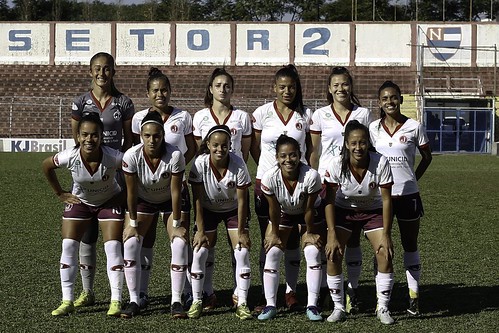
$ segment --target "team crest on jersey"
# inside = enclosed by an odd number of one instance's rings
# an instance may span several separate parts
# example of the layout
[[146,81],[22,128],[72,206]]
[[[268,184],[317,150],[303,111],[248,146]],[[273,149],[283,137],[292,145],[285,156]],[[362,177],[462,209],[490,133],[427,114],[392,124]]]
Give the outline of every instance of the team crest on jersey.
[[93,103],[92,99],[88,99],[85,103],[88,105],[92,105]]
[[171,132],[173,133],[177,133],[178,131],[178,126],[176,125],[172,125],[170,128]]
[[208,119],[208,116],[205,116],[203,119],[203,121],[206,121],[204,122],[208,121],[209,117]]
[[369,184],[369,188],[372,189],[376,188],[376,182],[372,181],[374,182],[370,182]]
[[73,111],[77,111],[78,110],[78,106],[74,103],[72,103],[72,109]]
[[331,117],[331,113],[327,113],[325,114],[326,118],[330,118]]
[[109,175],[105,174],[104,174],[102,178],[102,181],[107,181],[109,179]]
[[402,143],[406,143],[408,139],[407,138],[406,136],[401,136],[399,139],[400,142]]
[[303,128],[303,127],[302,123],[296,123],[295,125],[296,129],[298,129],[300,132]]
[[235,187],[236,185],[234,181],[229,181],[227,185],[228,188],[231,189]]
[[237,133],[237,129],[235,128],[231,128],[230,131],[232,136],[235,136]]
[[267,191],[269,191],[269,188],[263,184],[261,184],[261,186],[262,190]]
[[114,111],[113,118],[117,121],[121,120],[122,116],[122,115],[120,111],[116,111],[115,113]]
[[165,172],[161,174],[161,177],[165,179],[168,179],[170,177],[170,173],[169,172]]
[[124,161],[122,161],[122,165],[124,168],[128,168],[128,164]]

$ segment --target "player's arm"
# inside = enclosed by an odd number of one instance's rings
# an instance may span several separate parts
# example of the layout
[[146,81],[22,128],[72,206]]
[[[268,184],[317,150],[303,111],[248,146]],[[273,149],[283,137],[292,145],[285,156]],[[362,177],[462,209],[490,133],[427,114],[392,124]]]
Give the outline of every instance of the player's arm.
[[253,158],[256,164],[258,165],[261,152],[261,131],[260,131],[253,129],[252,134],[252,138],[250,150],[251,155]]
[[247,163],[249,157],[249,153],[252,141],[252,137],[251,135],[249,136],[243,136],[241,140],[241,148],[243,160]]
[[196,154],[198,147],[197,143],[196,142],[192,133],[189,134],[185,136],[185,140],[187,148],[187,150],[184,155],[185,163],[188,164]]
[[394,253],[392,240],[391,235],[393,219],[392,208],[391,185],[386,185],[381,187],[381,193],[383,205],[383,231],[382,238],[376,252],[377,254],[382,248],[385,255],[386,260],[390,261]]
[[319,233],[314,223],[315,217],[315,202],[319,193],[320,192],[308,194],[307,198],[304,217],[305,222],[307,230],[303,237],[303,243],[302,241],[303,247],[309,245],[313,245],[320,249],[322,248],[321,239]]
[[71,121],[71,125],[72,133],[75,144],[78,144],[78,127],[79,121],[72,118]]
[[122,147],[121,151],[124,152],[130,148],[131,147],[134,140],[131,125],[132,120],[130,118],[129,120],[125,120],[123,123],[123,136],[124,138]]
[[419,180],[423,175],[431,163],[432,159],[432,155],[430,146],[431,145],[427,144],[426,145],[419,147],[418,148],[419,151],[421,155],[421,159],[417,167],[415,172],[416,178],[416,180]]
[[310,132],[307,132],[306,135],[305,140],[305,144],[306,148],[305,157],[309,165],[311,164],[310,157],[313,150],[312,142],[311,140],[311,136]]
[[58,167],[54,162],[54,157],[50,156],[45,159],[42,163],[42,169],[44,174],[55,194],[62,202],[69,204],[77,204],[81,201],[74,195],[68,192],[63,190],[61,186],[55,171]]
[[313,169],[318,170],[319,159],[320,153],[321,139],[321,135],[318,133],[312,133],[310,134],[311,142],[310,165]]
[[266,235],[264,241],[264,247],[267,253],[273,246],[279,247],[283,251],[283,245],[280,239],[279,234],[279,226],[281,222],[281,214],[280,205],[275,195],[271,195],[265,194],[265,196],[269,204],[269,218],[271,222],[270,226],[270,230],[267,229]]

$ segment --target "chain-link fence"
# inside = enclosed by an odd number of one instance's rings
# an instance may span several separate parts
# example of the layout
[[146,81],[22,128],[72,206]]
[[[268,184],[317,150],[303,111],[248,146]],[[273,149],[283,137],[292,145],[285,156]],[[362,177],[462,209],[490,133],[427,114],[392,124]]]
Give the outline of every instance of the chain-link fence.
[[[71,115],[71,105],[74,97],[56,97],[0,96],[0,138],[72,138],[70,123]],[[180,99],[172,98],[170,104],[182,109],[188,111],[192,114],[204,107],[202,99]],[[232,99],[233,106],[252,113],[256,108],[265,103],[272,101],[272,99]],[[133,98],[136,111],[142,110],[149,107],[151,102],[146,98]],[[311,109],[315,110],[328,104],[325,100],[304,100],[305,105]],[[375,102],[371,100],[366,100],[361,103],[366,107],[372,110]]]

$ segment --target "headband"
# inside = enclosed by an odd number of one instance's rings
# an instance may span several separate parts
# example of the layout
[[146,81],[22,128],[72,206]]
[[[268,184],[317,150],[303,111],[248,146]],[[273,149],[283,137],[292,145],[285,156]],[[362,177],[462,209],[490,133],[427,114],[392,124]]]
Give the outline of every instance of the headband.
[[146,120],[146,121],[141,123],[140,128],[141,128],[145,125],[151,123],[157,124],[158,125],[162,127],[163,127],[164,124],[162,124],[159,122],[155,120]]

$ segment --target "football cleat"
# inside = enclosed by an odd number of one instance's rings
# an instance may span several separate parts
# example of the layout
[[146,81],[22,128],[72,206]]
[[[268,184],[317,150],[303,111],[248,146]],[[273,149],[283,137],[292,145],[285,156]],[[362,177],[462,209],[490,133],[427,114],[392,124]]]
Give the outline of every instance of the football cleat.
[[287,308],[291,311],[296,311],[299,306],[299,303],[296,297],[296,293],[293,291],[290,292],[285,294],[285,303]]
[[175,319],[183,319],[187,318],[187,314],[186,314],[182,305],[180,302],[174,302],[171,306],[171,316]]
[[419,309],[418,298],[410,298],[409,301],[409,306],[407,310],[407,313],[412,316],[419,316],[420,314]]
[[382,324],[389,325],[393,324],[395,321],[391,316],[390,311],[385,307],[378,307],[377,312],[377,317],[380,321]]
[[242,304],[236,307],[236,315],[239,319],[244,320],[253,318],[250,310],[247,305],[248,304]]
[[195,319],[200,318],[201,315],[203,310],[203,304],[202,300],[194,300],[187,313],[187,316],[190,318]]
[[130,302],[126,307],[125,309],[121,311],[121,318],[124,318],[128,319],[140,314],[140,309],[138,304],[134,302]]
[[306,314],[307,316],[310,321],[322,321],[323,319],[320,312],[318,307],[314,306],[308,306],[306,310]]
[[141,292],[139,296],[139,300],[138,305],[140,309],[145,309],[149,304],[149,300],[148,295],[142,292]]
[[78,297],[74,303],[74,307],[82,307],[91,306],[95,304],[95,296],[93,292],[84,290],[85,291],[82,291],[79,297]]
[[107,316],[111,316],[118,317],[121,315],[121,302],[116,300],[112,300],[110,303],[110,304],[109,308],[107,312]]
[[216,308],[217,300],[215,293],[212,293],[212,294],[203,298],[203,310],[212,310]]
[[277,310],[275,306],[266,306],[258,316],[258,320],[264,321],[273,319],[276,315],[277,314]]
[[345,320],[346,318],[346,314],[344,310],[342,309],[335,308],[328,318],[327,319],[328,322],[341,322]]
[[69,314],[74,312],[74,305],[72,301],[62,301],[61,305],[56,309],[51,312],[52,316],[64,316],[69,315]]
[[349,314],[355,314],[359,312],[358,294],[357,289],[358,288],[347,288],[346,293],[346,301],[345,312]]

